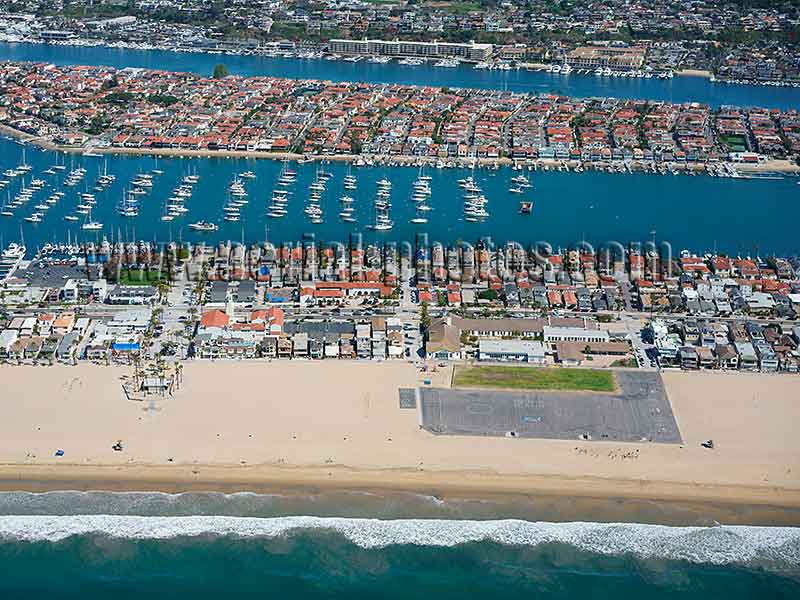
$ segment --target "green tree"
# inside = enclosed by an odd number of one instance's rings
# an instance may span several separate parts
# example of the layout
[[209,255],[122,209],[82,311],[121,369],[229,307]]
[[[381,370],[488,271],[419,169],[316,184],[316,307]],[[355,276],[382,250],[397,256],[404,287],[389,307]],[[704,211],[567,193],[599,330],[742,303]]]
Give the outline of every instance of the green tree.
[[423,330],[425,333],[430,328],[431,324],[431,318],[428,312],[428,307],[427,302],[422,301],[420,308],[420,323]]
[[222,63],[215,65],[213,73],[213,78],[217,79],[221,79],[226,77],[230,75],[228,68]]

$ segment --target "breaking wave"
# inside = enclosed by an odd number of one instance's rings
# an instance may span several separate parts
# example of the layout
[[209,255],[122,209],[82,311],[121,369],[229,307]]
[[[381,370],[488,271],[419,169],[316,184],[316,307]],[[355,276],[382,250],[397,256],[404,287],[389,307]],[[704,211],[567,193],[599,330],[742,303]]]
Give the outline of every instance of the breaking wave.
[[207,536],[243,538],[273,538],[310,532],[332,531],[339,534],[357,546],[367,549],[401,545],[445,547],[482,542],[533,547],[545,544],[565,544],[584,551],[607,555],[630,554],[644,559],[655,558],[721,565],[757,562],[778,563],[794,567],[800,566],[800,528],[742,526],[682,527],[636,524],[614,524],[579,522],[565,523],[532,522],[517,520],[475,521],[423,519],[403,519],[393,520],[304,517],[259,518],[220,516],[194,516],[174,517],[97,515],[51,516],[0,516],[0,539],[31,542],[57,542],[75,536],[97,535],[138,540]]

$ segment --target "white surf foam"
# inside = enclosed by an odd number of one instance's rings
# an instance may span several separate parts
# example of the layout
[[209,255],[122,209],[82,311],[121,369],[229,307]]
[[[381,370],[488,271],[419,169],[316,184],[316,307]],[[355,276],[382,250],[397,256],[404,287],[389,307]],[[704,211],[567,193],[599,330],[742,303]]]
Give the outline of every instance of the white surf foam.
[[631,554],[644,558],[663,558],[715,564],[747,563],[753,561],[778,561],[784,564],[800,566],[800,528],[733,526],[707,527],[675,527],[636,524],[570,523],[550,523],[513,520],[479,521],[409,519],[393,520],[305,517],[259,518],[216,516],[157,517],[99,515],[59,516],[0,516],[0,538],[25,541],[60,541],[72,536],[99,534],[120,538],[141,539],[163,539],[211,535],[241,537],[274,537],[308,529],[333,530],[362,548],[378,548],[402,544],[444,547],[473,542],[489,541],[501,544],[535,546],[547,543],[562,543],[584,550],[607,555]]

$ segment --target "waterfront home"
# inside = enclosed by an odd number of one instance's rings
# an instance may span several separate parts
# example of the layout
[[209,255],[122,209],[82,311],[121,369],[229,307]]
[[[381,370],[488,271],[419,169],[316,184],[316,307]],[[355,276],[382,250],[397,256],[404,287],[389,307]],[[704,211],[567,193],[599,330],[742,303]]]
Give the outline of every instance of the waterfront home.
[[744,341],[735,341],[734,345],[739,356],[739,369],[745,371],[757,371],[759,368],[759,361],[754,346],[750,342]]
[[29,341],[24,353],[24,360],[29,361],[36,361],[39,357],[45,338],[42,336],[32,336]]
[[66,363],[72,363],[75,357],[75,353],[80,337],[78,333],[73,331],[69,331],[62,336],[55,353],[56,358],[59,362]]
[[[356,153],[449,158],[512,157],[595,161],[603,165],[642,158],[649,162],[714,163],[722,157],[782,158],[800,151],[800,128],[796,111],[773,111],[761,108],[725,109],[714,119],[708,106],[692,103],[622,101],[606,98],[587,100],[549,94],[533,95],[485,90],[445,90],[438,88],[397,85],[327,82],[232,76],[221,80],[163,71],[46,65],[39,63],[5,63],[0,66],[0,83],[14,102],[0,110],[0,118],[6,125],[64,144],[91,143],[87,134],[75,132],[103,123],[102,135],[112,146],[147,150],[163,148],[198,150],[287,151],[294,147],[319,155]],[[637,54],[625,48],[590,46],[591,53]],[[440,42],[379,42],[405,48],[427,43],[444,48]],[[167,107],[160,102],[166,96],[175,99]],[[345,39],[343,45],[363,42]],[[470,54],[479,46],[468,45]],[[746,148],[752,152],[728,152]],[[113,78],[115,86],[106,85]]]
[[93,335],[91,340],[85,345],[83,358],[86,360],[102,362],[106,361],[110,356],[110,350],[114,339],[112,335],[102,334],[104,335]]
[[141,354],[141,337],[137,334],[118,335],[114,338],[110,346],[110,351],[112,359],[116,362],[126,364],[131,364],[139,358]]
[[30,337],[26,335],[21,335],[15,339],[15,340],[6,351],[6,357],[10,362],[18,363],[22,362],[24,358],[24,354],[30,339]]
[[777,355],[773,348],[765,341],[760,341],[753,344],[758,358],[758,367],[761,372],[777,372],[779,368],[779,360]]
[[719,368],[726,370],[737,370],[739,367],[739,356],[734,345],[727,343],[718,343],[715,347],[714,352],[717,358],[717,364]]
[[370,323],[357,323],[355,330],[355,345],[357,358],[362,359],[368,359],[372,358],[372,327]]
[[718,360],[713,349],[705,346],[700,346],[695,349],[697,354],[698,364],[699,368],[704,369],[716,369],[718,365]]
[[277,357],[277,350],[278,336],[268,335],[261,339],[258,346],[258,352],[260,353],[261,357],[271,359]]
[[223,331],[216,333],[208,331],[197,334],[195,340],[197,358],[208,359],[246,359],[255,358],[259,344],[254,333],[247,331]]
[[61,341],[62,336],[53,333],[44,340],[39,355],[39,359],[52,359],[55,355],[58,347]]
[[292,358],[310,358],[310,342],[308,334],[301,332],[297,332],[291,336],[292,348]]
[[71,332],[75,324],[75,314],[71,312],[63,312],[56,316],[54,320],[52,329],[54,333],[63,336],[65,336]]
[[277,337],[277,348],[276,350],[278,358],[283,358],[287,359],[292,357],[293,347],[292,340],[290,337],[283,335]]

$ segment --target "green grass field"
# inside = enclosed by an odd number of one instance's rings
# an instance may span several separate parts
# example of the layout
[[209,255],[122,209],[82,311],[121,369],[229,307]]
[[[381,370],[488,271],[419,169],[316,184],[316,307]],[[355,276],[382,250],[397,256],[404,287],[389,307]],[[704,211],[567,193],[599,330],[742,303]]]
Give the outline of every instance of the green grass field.
[[143,271],[133,270],[129,272],[124,270],[119,273],[119,279],[118,283],[122,285],[143,285],[141,286],[151,285],[155,286],[162,280],[166,280],[166,273],[155,270],[151,271]]
[[613,392],[616,388],[613,372],[593,369],[544,368],[505,366],[480,366],[474,367],[457,368],[454,377],[454,387],[502,388],[520,390],[584,391]]

